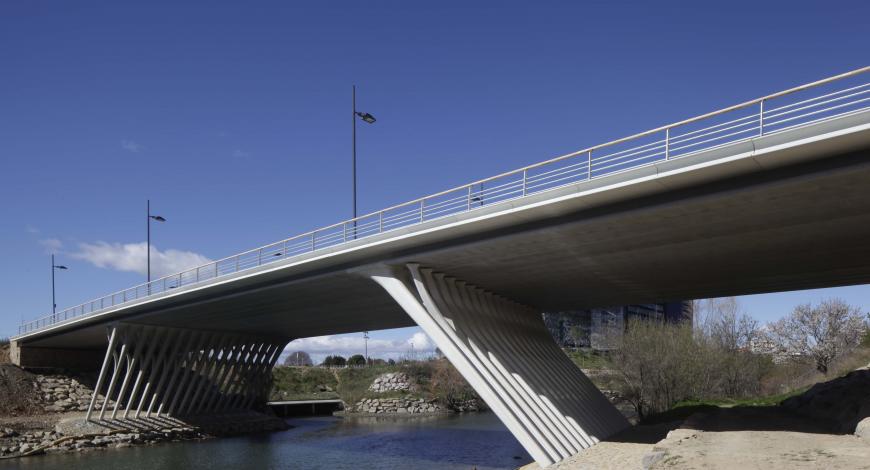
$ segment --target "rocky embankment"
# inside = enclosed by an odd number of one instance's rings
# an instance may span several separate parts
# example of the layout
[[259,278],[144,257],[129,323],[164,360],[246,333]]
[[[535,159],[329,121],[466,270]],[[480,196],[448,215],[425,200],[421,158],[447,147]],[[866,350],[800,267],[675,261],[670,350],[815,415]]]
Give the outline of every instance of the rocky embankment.
[[81,411],[86,411],[92,396],[92,389],[80,382],[81,377],[77,378],[57,374],[55,375],[35,375],[35,384],[39,391],[39,397],[45,411],[52,412]]
[[354,405],[351,411],[358,414],[419,414],[446,413],[450,411],[438,403],[433,399],[430,400],[409,398],[365,398]]
[[415,391],[416,387],[411,382],[407,374],[400,372],[392,372],[383,374],[375,378],[369,388],[370,392],[379,393],[394,392],[392,391],[403,392],[408,392]]
[[116,432],[92,435],[65,435],[56,431],[38,431],[20,434],[13,429],[7,428],[0,430],[0,453],[5,458],[47,453],[81,452],[106,448],[118,448],[154,444],[162,442],[202,439],[210,437],[194,428],[180,427],[156,431],[132,432]]
[[[382,374],[375,378],[367,391],[375,396],[364,398],[348,407],[346,413],[360,415],[422,415],[440,413],[479,411],[480,407],[477,401],[473,399],[452,403],[447,407],[434,398],[421,397],[418,388],[413,382],[408,375],[402,372],[391,372]],[[397,393],[403,395],[398,397],[393,396]],[[376,396],[382,394],[389,395],[384,397]]]
[[175,441],[204,439],[209,437],[286,429],[286,423],[277,417],[260,413],[250,412],[192,418],[188,420],[166,419],[136,422],[126,429],[110,429],[94,423],[85,422],[83,418],[91,399],[93,378],[86,375],[65,374],[59,371],[38,375],[9,364],[0,364],[0,427],[0,458],[11,458],[48,453],[77,452]]

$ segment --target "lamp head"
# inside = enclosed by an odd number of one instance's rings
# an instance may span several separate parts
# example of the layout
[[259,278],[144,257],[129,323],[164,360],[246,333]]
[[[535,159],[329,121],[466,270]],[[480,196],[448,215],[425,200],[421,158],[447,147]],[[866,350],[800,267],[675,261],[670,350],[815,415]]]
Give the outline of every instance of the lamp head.
[[365,122],[371,124],[375,122],[376,122],[376,120],[374,116],[368,113],[356,112],[357,115]]

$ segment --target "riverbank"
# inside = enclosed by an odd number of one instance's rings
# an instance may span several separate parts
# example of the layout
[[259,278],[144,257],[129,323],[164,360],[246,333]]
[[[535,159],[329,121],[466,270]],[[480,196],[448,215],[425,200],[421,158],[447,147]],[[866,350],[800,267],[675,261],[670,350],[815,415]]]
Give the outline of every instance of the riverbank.
[[453,367],[444,358],[425,361],[411,362],[393,365],[378,365],[356,368],[293,367],[276,367],[273,373],[274,383],[270,401],[321,399],[341,399],[345,409],[338,414],[347,416],[394,415],[399,416],[481,411],[486,409],[484,403]]
[[[182,420],[164,417],[153,417],[134,420],[109,420],[101,424],[84,421],[84,413],[90,401],[95,378],[92,374],[68,373],[58,370],[48,370],[36,374],[7,363],[0,365],[0,433],[0,460],[44,454],[77,452],[174,442],[209,439],[213,437],[286,430],[286,422],[273,415],[255,412],[232,413],[214,416],[193,417]],[[113,403],[109,402],[108,410],[113,410]]]
[[147,418],[134,421],[115,421],[110,424],[100,424],[86,421],[82,413],[68,413],[61,415],[45,415],[19,423],[26,424],[31,428],[23,433],[8,427],[0,429],[0,459],[26,457],[38,455],[71,452],[82,452],[112,448],[119,448],[173,442],[192,441],[231,436],[286,430],[288,426],[284,420],[271,415],[255,412],[240,412],[213,416],[191,418],[186,420],[167,418]]
[[[676,409],[662,416],[674,417],[674,421],[634,426],[598,444],[548,468],[555,470],[691,469],[698,468],[725,470],[737,468],[761,468],[780,470],[825,468],[830,469],[870,469],[870,382],[870,369],[862,368],[815,386],[774,406],[699,406]],[[530,464],[522,470],[539,470],[539,465]]]

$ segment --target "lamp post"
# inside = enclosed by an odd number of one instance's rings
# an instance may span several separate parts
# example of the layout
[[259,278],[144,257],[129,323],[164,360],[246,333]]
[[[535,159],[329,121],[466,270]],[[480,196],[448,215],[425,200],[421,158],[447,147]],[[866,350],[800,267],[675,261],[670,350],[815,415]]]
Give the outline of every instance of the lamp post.
[[53,253],[51,256],[51,270],[52,292],[52,323],[54,323],[56,319],[56,306],[55,283],[55,270],[67,270],[68,268],[63,265],[55,265],[55,257]]
[[[371,125],[376,122],[375,117],[369,113],[365,113],[357,111],[356,106],[356,86],[353,84],[352,91],[352,177],[353,181],[352,185],[353,199],[353,238],[355,239],[357,235],[357,172],[356,157],[357,153],[356,136],[356,123],[358,118]],[[366,364],[368,364],[367,344],[368,338],[368,331],[364,332],[365,346],[365,352]]]
[[[150,255],[150,223],[152,219],[159,222],[165,222],[166,219],[158,215],[152,215],[150,212],[150,200],[147,200],[147,206],[146,210],[147,216],[147,241],[146,245],[147,255],[147,282],[151,282]],[[150,291],[150,285],[149,288]]]
[[367,344],[369,337],[368,330],[364,332],[365,352],[365,360],[367,367],[369,363],[369,360],[367,350]]

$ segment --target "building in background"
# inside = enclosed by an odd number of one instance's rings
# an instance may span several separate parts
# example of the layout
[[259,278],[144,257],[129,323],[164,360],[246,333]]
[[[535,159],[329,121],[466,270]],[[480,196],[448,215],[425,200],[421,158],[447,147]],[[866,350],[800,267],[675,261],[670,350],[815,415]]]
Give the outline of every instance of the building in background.
[[650,319],[678,323],[693,320],[692,301],[678,301],[654,304],[640,304],[616,307],[597,308],[577,311],[544,313],[543,317],[545,324],[556,341],[561,347],[601,350],[613,349],[613,338],[618,338],[625,330],[630,318]]

